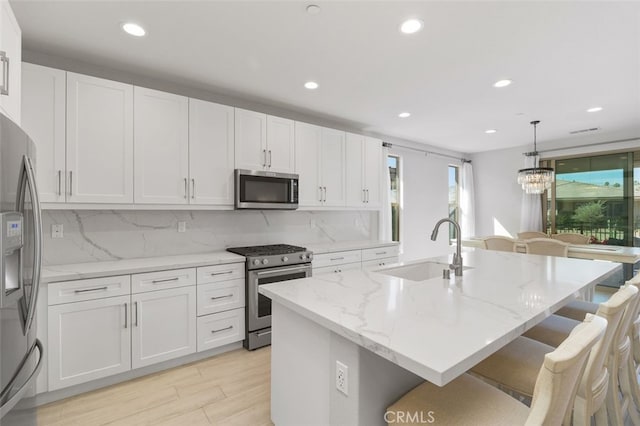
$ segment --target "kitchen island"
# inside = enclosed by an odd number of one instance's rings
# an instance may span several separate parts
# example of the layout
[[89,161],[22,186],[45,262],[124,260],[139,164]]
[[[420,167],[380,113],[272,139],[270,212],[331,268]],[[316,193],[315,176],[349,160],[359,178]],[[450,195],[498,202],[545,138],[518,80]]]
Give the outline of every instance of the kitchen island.
[[[279,425],[308,424],[354,424],[365,425],[384,424],[384,411],[387,406],[424,379],[443,386],[548,316],[556,310],[620,268],[619,264],[573,259],[477,250],[464,256],[464,276],[442,279],[441,269],[438,277],[428,278],[428,270],[434,266],[421,261],[370,271],[355,271],[263,285],[259,291],[272,299],[272,420]],[[429,262],[450,263],[450,257],[431,258]],[[337,381],[342,384],[344,392],[337,389]]]

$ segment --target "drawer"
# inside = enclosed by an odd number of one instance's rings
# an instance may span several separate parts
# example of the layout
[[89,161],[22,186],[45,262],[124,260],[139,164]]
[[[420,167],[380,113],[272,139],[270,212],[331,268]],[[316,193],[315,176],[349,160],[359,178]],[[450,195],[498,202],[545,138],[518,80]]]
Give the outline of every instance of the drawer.
[[312,272],[312,276],[314,276],[329,273],[337,273],[344,272],[350,270],[357,270],[361,269],[361,263],[352,263],[346,264],[333,266],[329,266],[318,268],[313,268]]
[[200,316],[240,308],[245,306],[245,279],[237,279],[228,281],[203,285],[198,285],[197,290],[197,315]]
[[362,252],[362,262],[373,260],[386,258],[397,257],[399,254],[399,246],[388,246],[379,248],[363,249]]
[[120,276],[107,277],[52,283],[48,284],[48,306],[66,303],[84,301],[131,294],[130,293],[131,280],[129,275],[122,275]]
[[134,294],[139,293],[188,286],[196,284],[196,268],[189,268],[187,269],[179,269],[156,272],[137,274],[131,275],[131,287]]
[[233,310],[200,317],[197,320],[197,350],[198,352],[214,348],[231,343],[244,340],[245,336],[245,312],[244,308],[239,308]]
[[384,266],[393,264],[398,262],[400,258],[396,257],[384,258],[383,259],[371,260],[366,262],[362,262],[362,269],[373,269]]
[[211,266],[197,268],[197,285],[239,279],[244,279],[245,275],[245,263],[237,263],[233,264],[226,264]]
[[330,253],[315,255],[312,264],[314,268],[319,268],[328,266],[332,266],[351,263],[361,262],[361,250],[354,250],[350,251],[346,251]]

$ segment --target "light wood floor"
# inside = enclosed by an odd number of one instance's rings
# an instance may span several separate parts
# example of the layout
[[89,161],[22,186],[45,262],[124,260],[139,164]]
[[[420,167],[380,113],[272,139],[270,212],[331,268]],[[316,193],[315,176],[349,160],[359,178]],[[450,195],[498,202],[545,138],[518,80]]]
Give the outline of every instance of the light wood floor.
[[38,411],[38,426],[159,425],[193,426],[206,425],[272,425],[270,418],[270,346],[254,351],[240,349],[187,365],[136,379],[42,406]]

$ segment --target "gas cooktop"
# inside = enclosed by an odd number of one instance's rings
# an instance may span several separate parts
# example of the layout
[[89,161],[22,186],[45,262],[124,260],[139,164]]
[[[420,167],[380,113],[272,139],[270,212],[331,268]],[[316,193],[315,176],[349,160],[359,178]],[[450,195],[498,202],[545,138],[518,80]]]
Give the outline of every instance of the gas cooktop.
[[287,254],[302,252],[306,252],[306,248],[302,247],[284,244],[277,244],[273,245],[252,246],[242,247],[237,247],[227,248],[227,251],[244,256],[248,257],[263,256],[267,256]]

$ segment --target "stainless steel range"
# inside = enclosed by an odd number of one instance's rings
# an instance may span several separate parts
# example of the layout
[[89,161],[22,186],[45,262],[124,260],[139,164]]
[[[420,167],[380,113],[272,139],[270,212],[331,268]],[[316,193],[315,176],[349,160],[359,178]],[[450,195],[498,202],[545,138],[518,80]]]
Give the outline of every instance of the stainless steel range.
[[302,247],[281,244],[273,245],[228,248],[229,251],[246,257],[246,334],[244,342],[244,347],[250,350],[271,344],[271,300],[258,292],[259,286],[265,284],[307,277],[311,276],[311,264],[313,253]]

